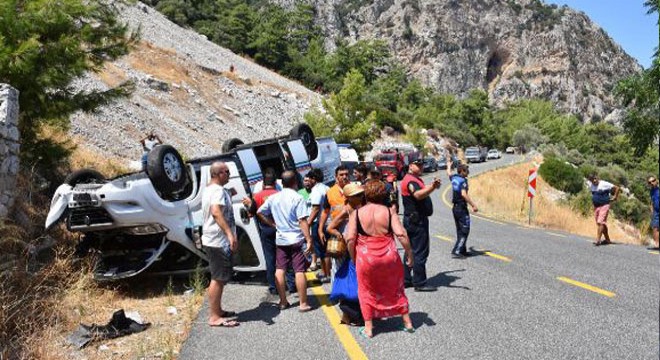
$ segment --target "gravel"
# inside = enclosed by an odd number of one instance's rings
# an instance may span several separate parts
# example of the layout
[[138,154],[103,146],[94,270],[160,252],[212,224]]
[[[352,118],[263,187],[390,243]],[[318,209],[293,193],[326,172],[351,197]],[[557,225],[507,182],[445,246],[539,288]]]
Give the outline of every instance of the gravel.
[[[219,154],[224,139],[239,138],[246,142],[287,134],[292,126],[302,120],[305,112],[320,105],[320,95],[295,82],[281,76],[206,40],[204,36],[178,26],[147,5],[138,2],[135,6],[121,6],[120,18],[133,29],[140,29],[141,43],[131,54],[108,65],[104,74],[89,74],[73,84],[79,91],[108,90],[108,84],[116,85],[125,80],[134,81],[136,89],[131,97],[119,100],[92,113],[77,113],[72,116],[70,133],[82,144],[104,156],[122,159],[128,163],[139,158],[142,151],[139,141],[151,129],[166,143],[172,144],[187,158]],[[233,64],[234,74],[228,71]]]

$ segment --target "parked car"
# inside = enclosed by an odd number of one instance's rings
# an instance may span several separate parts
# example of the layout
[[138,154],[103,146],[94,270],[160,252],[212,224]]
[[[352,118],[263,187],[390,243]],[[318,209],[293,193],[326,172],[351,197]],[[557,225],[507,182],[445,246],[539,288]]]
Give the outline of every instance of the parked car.
[[505,153],[510,154],[514,154],[516,150],[516,148],[512,146],[510,146],[505,149]]
[[487,157],[488,149],[484,147],[475,146],[473,147],[468,147],[465,152],[465,156],[466,160],[468,163],[475,162],[483,162],[487,160]]
[[431,156],[428,156],[424,158],[423,163],[423,171],[426,172],[434,172],[438,170],[438,164],[435,158]]
[[[438,170],[439,169],[445,170],[447,167],[447,162],[446,155],[445,157],[444,155],[439,158],[437,162],[438,166]],[[452,154],[451,156],[452,162],[452,169],[454,169],[461,163],[460,159],[457,158],[456,155]]]
[[492,149],[488,151],[487,155],[487,159],[500,159],[501,157],[501,153],[496,149]]
[[333,138],[316,139],[308,124],[299,124],[291,130],[290,135],[245,145],[238,139],[230,139],[223,144],[223,154],[184,162],[176,149],[168,145],[157,145],[148,155],[147,170],[107,180],[100,173],[86,168],[72,173],[56,191],[52,199],[49,213],[45,225],[48,230],[63,219],[69,231],[81,234],[80,248],[92,250],[100,257],[93,274],[97,280],[116,280],[137,275],[149,268],[151,272],[172,274],[192,271],[200,261],[205,266],[208,257],[201,246],[199,235],[203,223],[201,201],[210,177],[210,165],[216,161],[226,162],[230,172],[229,183],[224,187],[231,189],[234,214],[236,221],[239,250],[234,256],[234,270],[240,272],[262,271],[266,268],[257,224],[249,216],[241,201],[245,196],[250,196],[261,183],[264,169],[273,168],[278,174],[285,170],[294,170],[302,175],[312,167],[323,169],[326,183],[334,183],[334,170],[340,163],[339,151]]

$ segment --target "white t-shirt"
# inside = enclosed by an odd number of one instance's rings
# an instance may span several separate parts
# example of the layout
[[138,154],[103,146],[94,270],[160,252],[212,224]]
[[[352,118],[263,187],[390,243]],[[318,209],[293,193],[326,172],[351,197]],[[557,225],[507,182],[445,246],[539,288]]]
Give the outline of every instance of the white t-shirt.
[[590,190],[592,194],[592,200],[595,206],[598,206],[608,204],[610,201],[610,195],[611,191],[614,186],[613,184],[603,180],[599,180],[598,185],[594,185],[593,183],[590,183]]
[[236,229],[231,199],[231,196],[228,191],[218,184],[211,184],[206,187],[202,199],[203,218],[204,220],[202,234],[202,245],[212,247],[220,247],[229,250],[229,241],[226,235],[214,219],[210,211],[211,205],[220,205],[222,208],[222,214],[235,235]]
[[320,218],[320,212],[324,210],[324,205],[326,202],[326,195],[329,189],[329,187],[323,183],[317,183],[312,189],[310,195],[310,199],[311,206],[319,206],[319,212],[314,220],[315,224]]
[[159,141],[155,138],[152,140],[151,140],[147,138],[144,142],[144,151],[147,152],[151,151],[155,146],[159,144]]

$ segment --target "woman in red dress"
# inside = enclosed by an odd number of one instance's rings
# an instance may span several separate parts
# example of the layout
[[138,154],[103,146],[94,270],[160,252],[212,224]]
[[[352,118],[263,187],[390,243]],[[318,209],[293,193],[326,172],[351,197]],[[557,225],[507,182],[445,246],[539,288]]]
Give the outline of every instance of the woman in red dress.
[[407,254],[408,266],[412,266],[412,253],[408,236],[397,215],[392,209],[382,205],[384,197],[387,196],[386,187],[382,181],[369,181],[365,186],[366,205],[355,211],[350,216],[346,237],[349,253],[356,265],[358,284],[358,295],[360,306],[365,322],[365,327],[360,329],[360,334],[370,339],[373,335],[373,319],[397,316],[402,316],[403,322],[402,330],[412,333],[414,329],[409,314],[409,305],[404,289],[403,265],[395,244],[394,237],[398,239]]

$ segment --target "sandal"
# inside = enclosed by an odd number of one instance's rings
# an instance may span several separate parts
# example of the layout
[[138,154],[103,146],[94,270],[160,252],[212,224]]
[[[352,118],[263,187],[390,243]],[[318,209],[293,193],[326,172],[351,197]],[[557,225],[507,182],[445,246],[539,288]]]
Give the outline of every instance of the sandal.
[[283,304],[278,304],[277,306],[279,310],[285,310],[289,308],[291,306],[290,303],[287,303]]
[[308,271],[313,272],[318,270],[318,266],[317,268],[316,264],[313,265],[308,268]]
[[230,328],[237,327],[241,324],[238,321],[234,320],[225,320],[221,322],[216,324],[209,324],[209,326],[214,327],[225,327]]
[[416,328],[412,327],[409,328],[404,325],[401,325],[399,328],[399,330],[406,332],[411,334],[415,332],[415,329]]
[[308,305],[305,307],[299,307],[299,310],[297,310],[301,313],[308,312],[312,310],[312,307]]
[[373,333],[370,337],[367,333],[366,334],[365,327],[360,327],[359,330],[359,335],[366,339],[370,339],[373,337]]

